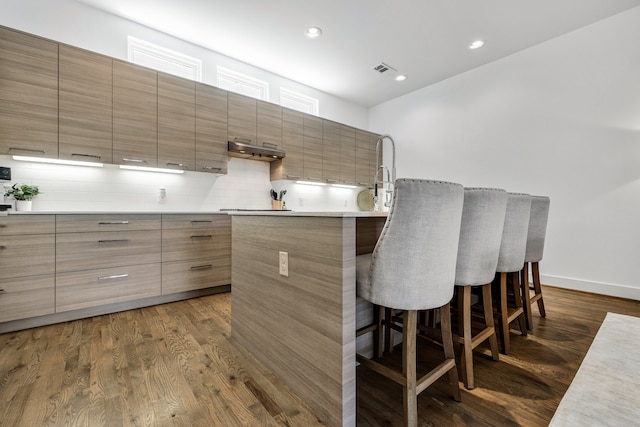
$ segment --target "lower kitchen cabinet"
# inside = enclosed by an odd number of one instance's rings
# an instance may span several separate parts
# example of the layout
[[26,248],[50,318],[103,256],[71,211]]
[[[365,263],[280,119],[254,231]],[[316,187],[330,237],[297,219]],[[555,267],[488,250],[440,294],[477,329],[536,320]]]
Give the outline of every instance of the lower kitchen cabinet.
[[45,315],[54,313],[55,289],[55,281],[53,273],[45,275],[21,277],[7,279],[5,278],[0,279],[0,323],[20,319]]
[[225,215],[177,214],[164,214],[162,222],[162,295],[179,292],[214,287],[231,283],[231,218]]
[[56,312],[60,312],[123,302],[161,295],[161,270],[159,262],[154,264],[134,265],[121,267],[78,271],[56,274]]
[[104,214],[12,215],[0,217],[0,319],[0,333],[170,301],[216,292],[213,288],[220,287],[218,291],[227,291],[231,283],[231,216],[222,214],[123,214]]
[[168,262],[162,264],[162,294],[165,295],[179,292],[195,290],[230,284],[231,280],[230,274],[231,268],[230,257],[223,256],[209,259]]

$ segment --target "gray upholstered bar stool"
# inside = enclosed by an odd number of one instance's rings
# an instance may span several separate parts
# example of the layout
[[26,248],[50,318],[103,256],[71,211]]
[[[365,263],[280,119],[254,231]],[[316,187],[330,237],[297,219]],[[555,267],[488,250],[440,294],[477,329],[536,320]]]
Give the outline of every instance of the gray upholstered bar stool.
[[[522,271],[521,283],[523,300],[528,329],[532,329],[533,325],[533,318],[532,303],[537,302],[539,311],[541,318],[546,316],[541,287],[539,272],[539,261],[542,261],[550,203],[550,198],[545,196],[532,196],[525,257],[524,267]],[[534,293],[532,297],[530,293],[529,280],[529,267],[531,265]]]
[[[448,373],[455,400],[461,400],[452,339],[449,303],[453,295],[457,252],[464,193],[463,187],[458,184],[414,179],[396,179],[392,204],[385,224],[372,254],[358,256],[356,260],[357,295],[378,306],[399,310],[403,310],[402,374],[375,360],[358,355],[358,362],[397,382],[403,386],[405,425],[417,426],[417,395],[443,375]],[[416,353],[417,311],[440,308],[442,320],[441,325],[445,358],[436,368],[420,378],[416,378]]]
[[[503,353],[508,354],[510,347],[510,323],[517,319],[519,324],[522,335],[527,335],[526,321],[520,292],[519,277],[524,263],[531,203],[531,196],[527,194],[515,193],[508,193],[506,213],[497,266],[495,283],[498,289],[498,311],[500,335]],[[507,285],[509,276],[512,287],[514,304],[514,309],[509,311]]]
[[[461,364],[462,378],[466,389],[475,388],[473,369],[473,350],[488,339],[493,360],[499,360],[498,348],[493,315],[491,286],[496,270],[506,212],[507,194],[505,190],[484,188],[465,188],[463,209],[458,251],[455,282],[458,299],[458,335],[453,338],[462,345]],[[472,287],[481,287],[484,324],[481,330],[472,335],[472,318],[471,295]]]

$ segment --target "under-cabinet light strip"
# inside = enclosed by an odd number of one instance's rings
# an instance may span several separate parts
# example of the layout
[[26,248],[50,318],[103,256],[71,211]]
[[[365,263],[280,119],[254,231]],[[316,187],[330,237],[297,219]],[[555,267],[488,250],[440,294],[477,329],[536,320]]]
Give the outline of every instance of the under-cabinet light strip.
[[184,172],[183,170],[173,169],[158,168],[148,167],[137,166],[123,165],[119,165],[120,170],[121,169],[132,170],[150,172],[166,173],[179,174],[183,174]]
[[81,161],[67,160],[56,159],[35,157],[31,157],[14,155],[12,160],[22,161],[42,163],[55,164],[68,165],[77,166],[100,167],[104,167],[103,163]]

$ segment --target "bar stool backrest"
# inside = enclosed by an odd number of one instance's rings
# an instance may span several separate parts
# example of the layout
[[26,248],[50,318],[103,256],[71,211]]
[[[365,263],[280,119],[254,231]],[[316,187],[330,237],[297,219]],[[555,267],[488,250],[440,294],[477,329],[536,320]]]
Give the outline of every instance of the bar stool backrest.
[[478,286],[490,283],[494,278],[497,266],[506,212],[508,194],[504,189],[481,188],[464,188],[464,200],[456,270],[456,279],[455,284],[459,286]]
[[550,198],[545,196],[531,196],[531,206],[529,223],[525,258],[525,262],[538,262],[542,259],[543,255],[546,232],[550,205]]
[[524,265],[531,205],[531,196],[527,194],[517,193],[508,193],[506,212],[498,262],[496,272],[513,272],[520,271]]
[[394,309],[411,310],[421,310],[441,307],[449,302],[453,294],[457,253],[464,194],[463,185],[446,182],[415,179],[396,179],[392,203],[386,222],[372,254],[367,286],[358,289],[359,295],[373,303]]

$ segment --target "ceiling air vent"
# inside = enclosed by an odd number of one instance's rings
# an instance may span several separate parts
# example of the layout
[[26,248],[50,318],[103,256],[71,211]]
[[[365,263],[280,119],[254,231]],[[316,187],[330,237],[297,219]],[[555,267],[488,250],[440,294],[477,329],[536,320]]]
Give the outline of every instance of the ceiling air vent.
[[382,62],[372,67],[373,70],[379,72],[377,73],[383,74],[389,71],[397,71],[392,67],[388,65],[383,62]]

